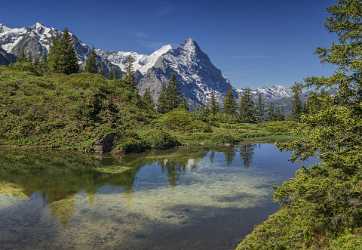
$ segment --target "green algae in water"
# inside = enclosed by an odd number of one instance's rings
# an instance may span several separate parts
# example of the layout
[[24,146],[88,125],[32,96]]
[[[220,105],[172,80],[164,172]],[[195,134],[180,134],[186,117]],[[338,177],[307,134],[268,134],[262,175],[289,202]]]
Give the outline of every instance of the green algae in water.
[[97,159],[90,156],[80,155],[28,153],[24,156],[13,153],[0,154],[0,223],[2,232],[0,242],[2,249],[171,249],[231,249],[241,237],[278,208],[271,200],[272,186],[292,177],[296,167],[288,161],[289,153],[278,151],[274,145],[262,144],[260,145],[243,145],[239,147],[215,148],[211,150],[199,149],[183,149],[129,156],[118,162],[112,159]]

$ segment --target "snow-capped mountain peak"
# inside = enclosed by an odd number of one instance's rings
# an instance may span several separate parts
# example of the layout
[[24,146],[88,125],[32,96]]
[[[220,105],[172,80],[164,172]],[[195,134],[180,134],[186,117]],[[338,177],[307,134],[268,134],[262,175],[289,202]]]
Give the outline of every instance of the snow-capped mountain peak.
[[[261,87],[254,89],[252,89],[252,94],[255,96],[259,94],[259,93],[263,95],[266,99],[271,100],[276,100],[284,98],[288,98],[292,96],[292,92],[290,87],[285,86],[281,85],[271,85],[273,86]],[[241,95],[245,89],[241,88],[236,90],[239,95]]]
[[139,62],[144,65],[139,68],[139,71],[143,74],[147,73],[147,72],[150,68],[154,67],[157,62],[161,56],[172,50],[172,46],[168,44],[161,47],[161,48],[155,51],[151,54],[143,59],[143,60]]
[[181,46],[184,50],[191,53],[195,53],[195,52],[198,48],[198,44],[193,39],[189,37],[185,41]]
[[[138,88],[139,88],[141,95],[146,89],[150,89],[156,101],[162,87],[167,84],[172,75],[176,75],[179,87],[185,97],[191,105],[195,104],[198,105],[207,103],[212,92],[214,92],[217,97],[221,101],[227,90],[231,88],[230,82],[224,77],[222,73],[211,61],[207,54],[203,52],[197,42],[191,38],[187,38],[180,46],[174,48],[170,45],[166,45],[148,55],[130,51],[115,51],[111,52],[100,49],[96,49],[98,63],[100,71],[107,76],[115,73],[119,78],[125,70],[125,66],[128,56],[132,56],[135,60],[133,66],[137,73]],[[0,23],[0,63],[5,64],[14,61],[16,57],[24,54],[33,58],[38,59],[48,53],[53,38],[61,34],[61,31],[38,22],[29,27],[12,28]],[[290,97],[291,93],[290,89],[279,85],[274,86],[254,89],[252,94],[262,93],[267,99],[280,99],[284,97]],[[73,34],[70,33],[73,39],[75,49],[81,66],[84,65],[85,60],[92,49],[92,47],[84,43]],[[241,93],[244,91],[235,89],[236,92]]]

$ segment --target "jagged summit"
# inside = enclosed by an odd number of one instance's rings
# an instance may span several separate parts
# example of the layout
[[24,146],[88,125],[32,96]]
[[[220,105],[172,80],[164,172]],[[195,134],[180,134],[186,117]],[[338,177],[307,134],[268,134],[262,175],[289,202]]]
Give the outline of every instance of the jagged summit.
[[[107,51],[100,49],[95,49],[98,56],[99,69],[106,75],[110,75],[114,71],[120,76],[125,70],[125,64],[128,56],[131,55],[135,60],[133,67],[137,72],[138,87],[141,94],[147,89],[150,89],[156,101],[163,85],[167,84],[172,74],[176,75],[180,89],[191,105],[198,105],[207,103],[212,91],[221,101],[226,92],[231,86],[229,82],[223,75],[221,71],[213,64],[208,56],[194,39],[188,38],[178,46],[165,45],[148,55],[135,52],[125,51]],[[1,58],[0,63],[5,64],[13,61],[15,57],[24,53],[34,58],[40,58],[48,53],[53,38],[63,32],[40,22],[36,22],[35,24],[29,27],[11,28],[4,24],[0,24],[0,44]],[[70,33],[73,39],[76,52],[81,66],[83,65],[92,47],[83,42],[75,35]],[[260,92],[271,98],[290,95],[288,91],[279,86],[272,87],[256,89],[255,91]],[[242,90],[234,90],[239,92]]]

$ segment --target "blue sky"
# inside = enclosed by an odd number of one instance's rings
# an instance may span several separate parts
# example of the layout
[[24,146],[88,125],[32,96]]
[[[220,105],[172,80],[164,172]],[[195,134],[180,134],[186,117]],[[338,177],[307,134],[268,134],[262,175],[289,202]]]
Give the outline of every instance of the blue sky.
[[131,50],[143,53],[149,53],[163,44],[179,44],[188,37],[194,38],[200,46],[210,57],[212,61],[234,85],[239,87],[246,86],[252,87],[276,84],[290,84],[312,75],[327,75],[331,73],[333,68],[328,65],[322,65],[314,54],[315,48],[319,46],[328,46],[335,37],[324,29],[324,21],[327,15],[326,10],[334,1],[330,0],[248,0],[182,0],[176,1],[154,0],[135,0],[127,1],[105,0],[101,1],[91,0],[56,0],[36,0],[32,1],[22,0],[1,0],[0,22],[10,26],[27,26],[39,21],[47,25],[62,29],[67,27],[85,42],[99,48],[110,50]]

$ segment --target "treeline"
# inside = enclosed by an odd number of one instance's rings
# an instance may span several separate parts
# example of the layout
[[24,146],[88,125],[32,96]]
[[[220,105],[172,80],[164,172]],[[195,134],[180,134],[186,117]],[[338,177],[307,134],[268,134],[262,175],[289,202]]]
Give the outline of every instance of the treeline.
[[[264,96],[259,92],[255,97],[252,93],[251,89],[247,88],[238,96],[231,88],[227,91],[226,95],[221,103],[222,98],[216,96],[215,92],[211,93],[206,105],[193,109],[196,114],[204,120],[216,120],[228,122],[258,123],[268,121],[275,121],[289,119],[298,120],[301,114],[308,112],[313,112],[319,108],[318,97],[314,95],[304,104],[301,99],[301,86],[297,83],[293,88],[293,106],[292,113],[287,116],[283,105],[270,101],[265,100]],[[102,72],[100,62],[95,50],[93,48],[86,58],[84,66],[80,65],[71,35],[66,28],[62,34],[53,39],[48,55],[36,60],[23,52],[16,62],[13,66],[24,70],[31,71],[37,75],[43,75],[49,73],[73,74],[84,72],[96,74],[102,74],[111,79],[117,80],[120,76],[113,70],[106,75]],[[143,102],[157,112],[163,114],[178,108],[189,110],[187,101],[179,89],[175,75],[173,75],[167,84],[163,85],[157,103],[153,97],[150,89],[146,89],[142,97]],[[135,73],[133,68],[134,58],[130,56],[126,59],[125,71],[122,75],[122,81],[136,89]]]

